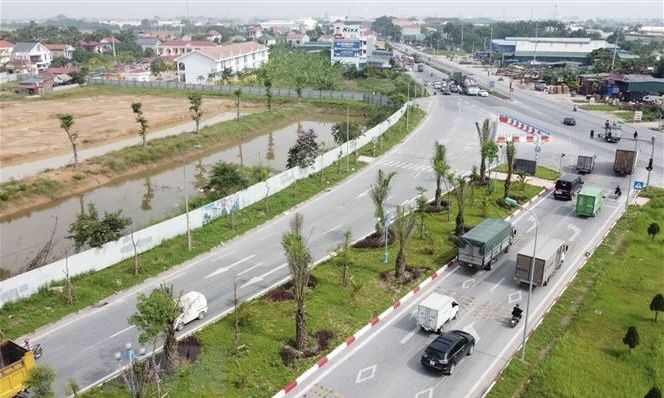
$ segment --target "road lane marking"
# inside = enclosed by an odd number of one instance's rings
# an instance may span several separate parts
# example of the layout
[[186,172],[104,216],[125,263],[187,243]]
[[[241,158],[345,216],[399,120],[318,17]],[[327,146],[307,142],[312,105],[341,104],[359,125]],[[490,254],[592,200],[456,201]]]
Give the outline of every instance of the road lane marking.
[[505,279],[504,277],[496,284],[495,285],[495,286],[490,289],[491,292],[495,290],[504,280]]
[[257,255],[253,254],[251,255],[246,257],[228,266],[219,268],[210,274],[205,277],[205,279],[207,279],[225,272],[234,267],[256,256]]
[[404,344],[417,333],[420,329],[419,325],[414,328],[408,333],[400,340],[400,344]]
[[337,225],[329,229],[324,232],[323,232],[322,236],[323,235],[327,234],[341,227],[341,225]]
[[374,377],[377,366],[378,365],[373,365],[366,368],[359,370],[356,379],[356,384],[358,384],[370,379]]
[[275,272],[288,265],[288,263],[285,263],[281,265],[262,275],[253,277],[248,281],[241,286],[240,285],[240,289],[244,288],[251,285],[261,281],[267,276]]
[[261,262],[237,274],[237,276],[240,276],[262,265],[263,263]]

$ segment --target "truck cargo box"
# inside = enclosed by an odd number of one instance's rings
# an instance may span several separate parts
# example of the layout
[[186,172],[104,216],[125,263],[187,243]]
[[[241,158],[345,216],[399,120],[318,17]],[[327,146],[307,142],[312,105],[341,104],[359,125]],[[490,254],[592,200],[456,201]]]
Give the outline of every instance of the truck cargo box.
[[595,216],[602,206],[604,202],[604,193],[600,188],[590,187],[585,187],[577,194],[576,213],[581,216]]
[[614,170],[617,174],[621,174],[626,175],[632,174],[633,168],[635,161],[636,154],[634,150],[634,144],[630,142],[626,142],[620,144],[616,150],[615,154],[614,165]]
[[576,169],[579,174],[589,174],[593,171],[595,164],[596,154],[585,152],[587,153],[582,153],[578,155]]
[[458,303],[451,297],[437,293],[433,293],[418,304],[417,325],[427,331],[440,333],[444,324],[450,320],[456,318],[458,313]]
[[508,251],[513,239],[515,232],[512,224],[504,220],[488,218],[460,237],[458,244],[458,261],[461,263],[477,269],[486,269],[490,270],[493,262],[499,257],[501,253]]
[[[559,269],[563,262],[568,245],[564,240],[558,239],[553,239],[546,236],[540,236],[537,241],[537,247],[535,253],[535,260],[533,270],[533,286],[546,286],[554,273]],[[530,283],[530,270],[532,262],[535,240],[533,239],[520,250],[517,255],[515,273],[515,281],[518,283]]]
[[32,352],[9,340],[5,340],[0,343],[0,398],[12,398],[28,388],[27,381],[31,371],[35,366],[35,360]]

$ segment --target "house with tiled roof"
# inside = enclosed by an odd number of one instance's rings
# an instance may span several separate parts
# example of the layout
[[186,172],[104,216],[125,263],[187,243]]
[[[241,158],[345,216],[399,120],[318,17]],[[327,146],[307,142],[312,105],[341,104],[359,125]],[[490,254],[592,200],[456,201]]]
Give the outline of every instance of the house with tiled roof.
[[10,55],[10,60],[26,61],[35,67],[39,72],[48,68],[52,60],[52,54],[44,45],[38,42],[21,42],[15,44]]
[[265,33],[260,25],[255,25],[247,30],[247,34],[251,39],[255,40]]
[[101,51],[104,53],[114,53],[116,52],[116,48],[121,44],[121,41],[113,36],[108,37],[104,38],[98,43],[100,43]]
[[267,46],[271,46],[276,44],[276,39],[272,35],[265,33],[267,34],[263,34],[256,39],[257,43],[263,44]]
[[75,49],[73,46],[66,44],[43,44],[51,53],[53,58],[62,57],[66,59],[71,60],[73,56]]
[[296,47],[302,44],[308,43],[310,40],[309,36],[305,34],[293,32],[289,32],[286,37],[286,40],[288,44],[294,47]]
[[156,54],[158,50],[158,46],[162,43],[161,42],[158,38],[146,37],[142,37],[144,38],[136,38],[135,43],[139,46],[140,46],[143,51],[147,50],[148,48],[152,49]]
[[207,32],[207,40],[215,42],[219,42],[222,40],[222,36],[218,31],[214,30],[211,30]]
[[95,53],[101,53],[102,51],[100,43],[96,41],[92,40],[80,40],[77,44],[85,50],[85,51]]
[[177,73],[178,81],[190,83],[204,83],[219,80],[225,71],[235,74],[244,72],[258,68],[269,60],[268,47],[256,42],[245,42],[221,46],[211,47],[206,47],[192,51],[176,58]]
[[183,55],[189,53],[193,51],[200,50],[204,48],[210,48],[219,46],[215,43],[210,41],[180,40],[173,40],[169,41],[163,42],[158,46],[158,55]]
[[0,66],[5,65],[11,58],[11,53],[14,46],[14,43],[8,41],[2,40],[0,40]]

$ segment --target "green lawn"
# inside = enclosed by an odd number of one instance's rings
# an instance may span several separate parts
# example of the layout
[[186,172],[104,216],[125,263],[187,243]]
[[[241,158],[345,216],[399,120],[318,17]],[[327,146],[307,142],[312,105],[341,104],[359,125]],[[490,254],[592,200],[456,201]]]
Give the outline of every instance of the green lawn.
[[[654,313],[648,309],[654,294],[664,293],[664,246],[661,232],[653,242],[645,232],[652,221],[662,225],[664,220],[664,190],[654,189],[642,196],[651,196],[651,202],[642,208],[632,207],[596,251],[530,339],[527,348],[526,363],[514,358],[504,372],[501,380],[490,393],[489,397],[643,397],[651,387],[658,385],[660,389],[664,388],[664,316],[658,323],[654,323]],[[640,337],[640,344],[631,353],[622,340],[629,326],[636,326]]]

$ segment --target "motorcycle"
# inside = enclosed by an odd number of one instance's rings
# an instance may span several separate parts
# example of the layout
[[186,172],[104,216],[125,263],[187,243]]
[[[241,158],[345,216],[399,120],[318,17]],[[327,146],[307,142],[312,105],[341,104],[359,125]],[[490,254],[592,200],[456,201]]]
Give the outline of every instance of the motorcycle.
[[511,316],[513,317],[510,320],[510,325],[513,329],[520,321],[520,317],[515,316]]
[[41,344],[33,344],[35,345],[29,344],[31,345],[24,344],[23,347],[27,350],[28,350],[32,351],[34,358],[37,359],[41,357],[43,353],[43,350]]

